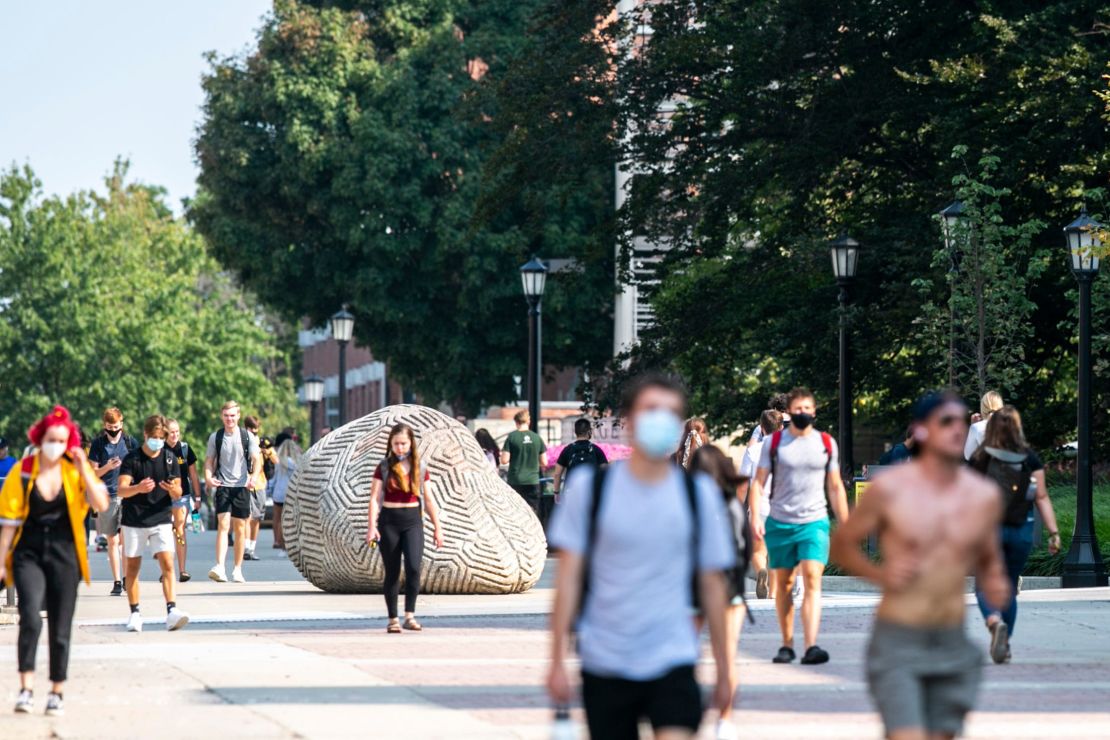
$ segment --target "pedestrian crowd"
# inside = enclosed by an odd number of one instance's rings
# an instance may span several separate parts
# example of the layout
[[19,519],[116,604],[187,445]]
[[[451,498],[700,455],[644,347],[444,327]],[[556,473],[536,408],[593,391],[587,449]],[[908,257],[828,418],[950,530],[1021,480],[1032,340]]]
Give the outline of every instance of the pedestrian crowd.
[[[737,466],[712,440],[706,420],[688,417],[683,386],[668,375],[647,375],[630,384],[619,410],[633,450],[627,460],[611,462],[591,438],[592,420],[576,420],[575,438],[553,461],[555,503],[546,536],[558,555],[547,688],[563,719],[575,693],[567,664],[572,648],[580,658],[581,697],[592,738],[637,739],[644,721],[662,738],[693,738],[704,716],[697,674],[702,632],[707,630],[717,677],[710,705],[718,711],[716,738],[736,737],[737,652],[747,608],[746,578],[751,567],[757,599],[773,598],[781,642],[770,660],[778,664],[822,665],[832,658],[820,643],[823,574],[830,560],[880,586],[882,593],[865,658],[870,691],[890,737],[952,737],[960,733],[978,690],[983,655],[964,633],[964,578],[974,575],[992,660],[1011,661],[1019,578],[1032,549],[1035,508],[1040,513],[1052,553],[1061,543],[1039,456],[1026,443],[1020,413],[994,393],[984,396],[975,420],[957,394],[931,391],[914,404],[908,429],[851,511],[835,439],[817,427],[818,399],[804,387],[774,397],[760,416]],[[256,417],[241,418],[239,404],[230,400],[220,409],[221,426],[207,437],[201,487],[196,454],[174,419],[152,414],[141,424],[141,441],[127,432],[119,409],[108,408],[86,453],[78,425],[58,406],[30,429],[31,450],[20,461],[9,456],[1,438],[0,574],[20,595],[18,712],[32,711],[35,653],[46,610],[52,686],[45,712],[61,714],[78,583],[89,579],[86,515],[95,511],[96,531],[113,575],[112,595],[127,595],[129,632],[143,631],[139,571],[146,552],[158,563],[168,631],[184,628],[190,617],[176,602],[176,583],[188,581],[186,532],[198,522],[206,490],[212,495],[217,533],[211,581],[244,583],[243,562],[257,559],[258,532],[270,497],[274,507],[274,548],[284,548],[281,507],[303,453],[291,428],[270,442]],[[423,631],[416,615],[428,517],[433,547],[443,547],[443,533],[415,429],[401,423],[389,430],[386,455],[373,470],[366,524],[366,546],[381,549],[388,634]],[[475,439],[492,467],[505,467],[508,486],[542,519],[542,475],[549,466],[547,446],[523,411],[502,446],[484,429]],[[877,536],[883,559],[877,563],[859,545]]]

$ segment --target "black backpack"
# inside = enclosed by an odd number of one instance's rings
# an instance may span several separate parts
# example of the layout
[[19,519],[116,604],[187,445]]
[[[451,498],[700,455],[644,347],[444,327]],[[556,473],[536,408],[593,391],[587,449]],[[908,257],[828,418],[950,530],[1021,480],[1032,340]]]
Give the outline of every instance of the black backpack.
[[574,468],[579,465],[590,465],[596,467],[598,462],[595,450],[595,446],[592,442],[586,441],[583,445],[578,442],[573,443],[574,449],[566,465],[566,472],[568,473]]
[[[249,434],[245,428],[240,427],[239,429],[242,448],[248,475],[253,474],[253,459],[250,453],[250,439]],[[213,478],[219,480],[222,445],[225,437],[225,432],[222,427],[216,431],[215,444],[215,462],[213,472]]]
[[[730,599],[738,597],[746,608],[746,580],[747,572],[751,562],[753,540],[750,520],[747,507],[734,494],[728,498],[727,510],[730,518],[731,530],[736,550],[736,565],[725,574],[728,582]],[[750,608],[746,610],[749,622],[754,623]]]
[[1033,471],[1027,453],[1020,461],[1003,459],[1007,457],[1017,457],[1022,453],[991,449],[984,446],[976,453],[974,467],[1000,485],[1004,499],[1004,512],[1001,524],[1009,526],[1021,526],[1025,524],[1034,504],[1035,492],[1031,487]]

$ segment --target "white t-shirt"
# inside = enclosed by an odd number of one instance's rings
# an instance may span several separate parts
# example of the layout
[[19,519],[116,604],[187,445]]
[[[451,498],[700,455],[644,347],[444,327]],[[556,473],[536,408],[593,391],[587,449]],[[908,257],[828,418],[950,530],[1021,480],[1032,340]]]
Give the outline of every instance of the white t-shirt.
[[974,423],[970,426],[968,436],[965,444],[964,455],[965,459],[970,460],[971,456],[976,452],[981,445],[984,437],[988,420],[985,419]]
[[[692,521],[683,475],[677,466],[661,481],[646,484],[632,476],[625,462],[614,462],[608,469],[597,525],[597,537],[590,554],[590,588],[579,626],[578,643],[583,669],[595,675],[641,681],[657,679],[677,667],[696,664],[699,657],[699,643],[691,614],[690,592],[693,572]],[[723,496],[713,480],[701,473],[696,476],[698,527],[698,570],[724,570],[735,565],[735,549]],[[585,465],[574,468],[552,517],[548,536],[551,545],[580,555],[586,553],[594,468]]]

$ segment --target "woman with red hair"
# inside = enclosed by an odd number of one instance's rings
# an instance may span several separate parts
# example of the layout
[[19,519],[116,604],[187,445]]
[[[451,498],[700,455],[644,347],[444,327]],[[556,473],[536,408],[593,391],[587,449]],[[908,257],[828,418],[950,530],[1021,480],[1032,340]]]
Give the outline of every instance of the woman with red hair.
[[84,519],[90,507],[101,513],[110,504],[106,488],[95,474],[81,446],[81,432],[64,407],[58,406],[29,430],[30,443],[38,450],[8,472],[0,492],[0,573],[10,589],[14,585],[19,596],[18,666],[21,688],[15,708],[16,713],[30,713],[33,708],[33,684],[36,650],[42,627],[40,610],[44,604],[47,612],[52,689],[47,698],[46,714],[54,717],[63,713],[63,688],[68,666],[70,636],[79,580],[89,581]]

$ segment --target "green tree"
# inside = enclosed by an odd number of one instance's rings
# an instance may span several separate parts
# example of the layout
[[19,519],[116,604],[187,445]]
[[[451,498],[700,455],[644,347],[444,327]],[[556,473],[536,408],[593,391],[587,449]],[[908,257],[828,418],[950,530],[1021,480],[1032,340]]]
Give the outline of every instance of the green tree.
[[166,207],[162,190],[126,182],[126,164],[118,163],[103,192],[83,192],[64,197],[42,197],[41,184],[28,166],[0,174],[0,371],[5,391],[0,398],[0,427],[9,438],[21,433],[54,403],[65,404],[92,433],[98,428],[101,411],[109,405],[122,408],[133,433],[147,414],[161,413],[179,418],[187,438],[198,444],[218,423],[219,406],[230,397],[238,399],[246,411],[259,413],[273,427],[304,424],[307,418],[296,402],[285,330],[254,310],[250,298],[238,289],[206,252],[204,242]]
[[[971,4],[856,0],[819,4],[797,0],[698,0],[650,4],[652,36],[642,51],[622,62],[619,76],[621,129],[629,133],[621,157],[636,164],[620,234],[671,246],[652,299],[658,323],[639,349],[640,363],[669,363],[688,377],[696,406],[722,429],[753,420],[770,392],[803,381],[831,402],[836,394],[836,300],[826,244],[837,232],[848,231],[864,244],[853,312],[857,414],[890,430],[900,427],[908,401],[937,380],[934,345],[922,342],[917,327],[924,301],[944,302],[945,266],[932,263],[939,237],[931,215],[952,200],[960,163],[948,156],[958,143],[998,159],[993,185],[1010,191],[999,212],[1005,224],[1051,224],[1011,255],[1027,276],[1031,332],[1021,338],[1020,362],[1009,399],[1025,409],[1031,438],[1044,447],[1068,433],[1073,402],[1074,361],[1058,332],[1071,307],[1066,298],[1069,281],[1057,226],[1070,221],[1083,191],[1104,180],[1110,154],[1100,108],[1092,103],[1110,50],[1105,5],[1088,0]],[[1054,254],[1040,273],[1026,271],[1042,247]],[[916,278],[932,281],[932,296],[913,290]]]
[[[1039,277],[1049,266],[1052,254],[1047,250],[1033,251],[1031,245],[1035,236],[1044,231],[1045,225],[1035,220],[1013,227],[1004,222],[1002,201],[1011,191],[990,184],[999,163],[996,157],[982,157],[978,175],[961,174],[952,181],[964,213],[952,227],[944,243],[935,250],[932,267],[943,274],[947,295],[945,301],[933,298],[940,292],[933,279],[921,278],[913,282],[923,296],[922,316],[918,323],[924,356],[935,359],[937,368],[945,371],[947,386],[978,397],[993,389],[1009,396],[1030,370],[1025,361],[1025,346],[1034,333],[1030,319],[1036,307],[1028,295],[1028,284]],[[953,155],[962,158],[967,152],[961,146]]]
[[[513,376],[524,374],[526,317],[517,269],[532,253],[577,259],[583,269],[551,278],[545,301],[545,360],[558,366],[601,364],[609,349],[603,297],[611,290],[610,258],[579,233],[596,214],[581,218],[579,205],[591,192],[576,193],[542,213],[527,196],[515,201],[505,212],[476,220],[475,206],[482,194],[482,164],[500,136],[493,124],[495,99],[486,92],[527,41],[524,31],[538,0],[325,2],[280,1],[258,34],[257,49],[248,55],[215,60],[205,81],[206,105],[197,141],[201,190],[190,214],[218,257],[272,308],[290,321],[302,316],[320,324],[345,301],[357,318],[356,338],[389,364],[393,376],[431,402],[446,401],[463,413],[515,397]],[[510,215],[530,208],[536,218],[525,227]]]

